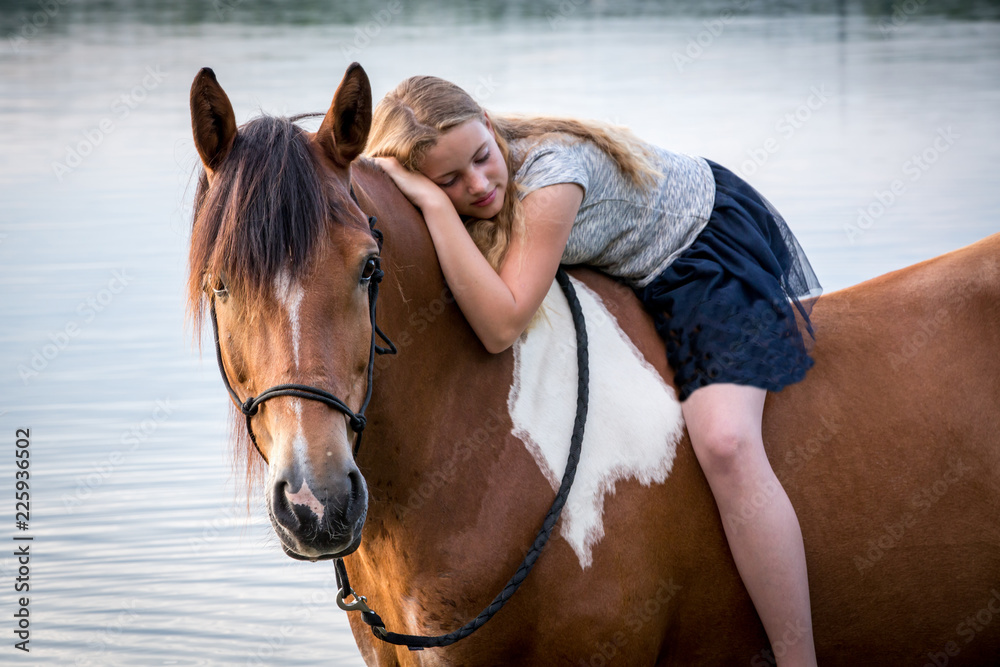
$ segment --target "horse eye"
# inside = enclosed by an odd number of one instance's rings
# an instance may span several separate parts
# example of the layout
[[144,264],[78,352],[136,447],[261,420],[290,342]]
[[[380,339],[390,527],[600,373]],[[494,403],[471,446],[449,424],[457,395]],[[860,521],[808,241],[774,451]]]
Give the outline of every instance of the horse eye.
[[378,270],[380,266],[379,258],[375,257],[370,257],[367,261],[362,273],[362,281],[366,282],[370,280]]
[[228,288],[224,281],[224,276],[220,275],[215,281],[215,285],[213,287],[214,294],[220,301],[225,302],[228,297]]

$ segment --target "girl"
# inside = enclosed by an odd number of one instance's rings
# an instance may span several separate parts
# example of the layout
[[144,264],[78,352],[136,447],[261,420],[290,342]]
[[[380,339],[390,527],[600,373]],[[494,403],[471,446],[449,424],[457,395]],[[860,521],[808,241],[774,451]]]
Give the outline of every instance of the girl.
[[[797,298],[818,293],[819,286],[802,250],[778,213],[754,189],[719,164],[647,145],[623,129],[570,119],[488,115],[464,90],[437,77],[419,76],[405,80],[376,106],[367,150],[424,215],[446,280],[459,306],[487,350],[497,354],[514,344],[539,308],[560,264],[590,264],[629,283],[654,317],[658,332],[664,337],[690,439],[723,517],[742,517],[723,522],[735,563],[773,646],[781,641],[787,648],[778,665],[815,665],[815,654],[803,542],[795,512],[771,468],[762,443],[761,424],[765,394],[801,379],[812,363],[797,325],[796,312],[812,336],[807,313]],[[759,491],[770,500],[749,518],[740,512]]]

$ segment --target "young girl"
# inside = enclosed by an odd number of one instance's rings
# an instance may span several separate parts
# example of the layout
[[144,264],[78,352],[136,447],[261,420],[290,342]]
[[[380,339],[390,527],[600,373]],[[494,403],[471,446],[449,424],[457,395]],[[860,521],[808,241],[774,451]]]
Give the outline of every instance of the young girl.
[[[539,308],[560,264],[589,264],[629,283],[653,316],[666,345],[690,439],[722,515],[726,534],[738,570],[774,647],[780,640],[786,649],[778,665],[816,664],[803,542],[795,512],[771,468],[762,444],[761,423],[765,394],[801,379],[812,363],[797,325],[796,312],[808,328],[808,314],[797,298],[818,293],[819,284],[795,238],[772,206],[735,174],[712,162],[647,145],[623,129],[571,119],[489,115],[462,89],[437,77],[419,76],[405,80],[376,106],[367,150],[424,215],[446,280],[459,306],[487,350],[497,354],[514,344]],[[749,506],[757,509],[749,519],[740,511]],[[758,509],[761,492],[769,501]]]

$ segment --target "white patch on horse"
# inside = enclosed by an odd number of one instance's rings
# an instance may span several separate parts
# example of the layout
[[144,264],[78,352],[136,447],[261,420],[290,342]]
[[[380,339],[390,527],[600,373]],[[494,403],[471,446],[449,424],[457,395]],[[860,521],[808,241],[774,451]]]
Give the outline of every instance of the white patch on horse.
[[286,496],[290,502],[296,505],[306,506],[311,509],[321,522],[324,514],[324,506],[315,496],[309,487],[307,482],[304,478],[300,489],[295,494],[286,492]]
[[[563,512],[560,533],[574,549],[583,570],[592,564],[592,550],[604,536],[603,515],[605,495],[613,494],[618,480],[636,479],[644,485],[664,482],[669,474],[683,430],[683,420],[676,394],[623,332],[596,293],[577,280],[572,279],[586,318],[589,341],[590,394],[587,424],[575,480]],[[559,486],[566,466],[575,416],[578,380],[575,331],[567,300],[554,281],[543,304],[543,312],[514,345],[514,372],[508,402],[515,437],[520,438],[555,491]]]
[[[304,295],[304,291],[300,283],[292,280],[289,269],[284,269],[275,278],[274,286],[276,299],[287,311],[291,327],[292,345],[294,354],[296,371],[299,366],[299,353],[301,330],[301,325],[299,317],[299,308]],[[302,425],[302,409],[301,400],[295,399],[291,402],[297,418],[296,434],[293,440],[293,449],[297,464],[301,466],[303,474],[308,473],[308,443],[304,435]],[[317,514],[322,518],[322,507]]]
[[299,317],[299,309],[304,293],[302,286],[296,281],[292,281],[290,272],[285,268],[275,278],[274,286],[276,298],[286,309],[292,329],[292,340],[296,369],[298,369],[299,361],[299,348],[301,329]]
[[295,460],[297,464],[301,469],[304,475],[309,473],[308,442],[304,435],[302,421],[302,400],[297,398],[292,398],[291,403],[296,416],[296,432],[292,443]]
[[297,464],[300,466],[304,473],[308,471],[309,467],[308,448],[308,442],[304,435],[302,423],[302,403],[301,399],[295,398],[292,402],[293,409],[296,415],[297,420],[296,429],[296,434],[293,440],[293,450]]

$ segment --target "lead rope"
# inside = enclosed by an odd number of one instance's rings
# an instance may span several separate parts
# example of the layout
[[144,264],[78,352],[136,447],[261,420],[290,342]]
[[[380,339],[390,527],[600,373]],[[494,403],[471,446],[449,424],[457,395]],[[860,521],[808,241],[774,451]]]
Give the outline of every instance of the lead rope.
[[[576,332],[578,372],[578,390],[576,414],[567,466],[558,492],[544,520],[542,527],[520,566],[502,590],[478,616],[451,633],[435,636],[408,635],[388,631],[383,621],[366,603],[366,598],[356,594],[350,585],[348,575],[342,557],[334,560],[338,587],[337,604],[346,611],[359,611],[363,621],[370,626],[375,637],[390,644],[406,646],[411,650],[448,646],[470,635],[491,619],[511,598],[529,574],[547,542],[564,506],[573,482],[580,456],[589,403],[589,377],[588,340],[584,316],[574,288],[567,274],[560,268],[556,274],[556,278],[569,303]],[[354,598],[348,603],[345,598]]]

